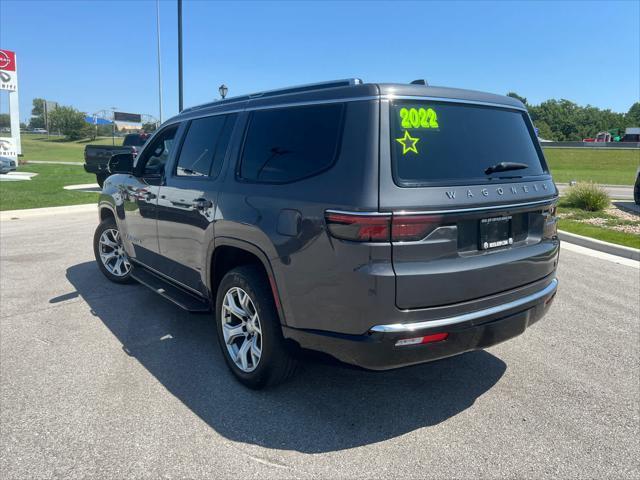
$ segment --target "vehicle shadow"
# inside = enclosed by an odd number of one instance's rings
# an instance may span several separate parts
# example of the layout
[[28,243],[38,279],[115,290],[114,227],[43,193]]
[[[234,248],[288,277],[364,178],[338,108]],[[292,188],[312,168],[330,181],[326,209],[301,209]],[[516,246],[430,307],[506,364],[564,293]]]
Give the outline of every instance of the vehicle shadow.
[[383,441],[421,428],[435,425],[467,409],[502,377],[506,369],[505,362],[484,351],[474,352],[428,364],[386,372],[370,372],[337,363],[308,359],[294,378],[284,385],[264,391],[252,391],[238,384],[228,371],[218,345],[211,315],[186,313],[142,286],[112,284],[102,276],[93,261],[69,267],[67,277],[97,316],[122,343],[124,352],[136,359],[179,400],[221,435],[231,440],[272,448],[314,453],[342,450]]

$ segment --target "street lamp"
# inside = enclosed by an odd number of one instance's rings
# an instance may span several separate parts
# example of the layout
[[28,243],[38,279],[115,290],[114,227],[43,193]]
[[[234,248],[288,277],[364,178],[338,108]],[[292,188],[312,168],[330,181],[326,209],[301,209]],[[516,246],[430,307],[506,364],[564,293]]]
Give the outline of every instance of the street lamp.
[[228,88],[225,84],[221,84],[219,88],[219,93],[222,99],[226,99],[225,98],[228,92]]
[[113,106],[111,107],[112,115],[112,145],[115,146],[115,130],[116,126],[115,121],[115,111],[116,111],[118,107]]

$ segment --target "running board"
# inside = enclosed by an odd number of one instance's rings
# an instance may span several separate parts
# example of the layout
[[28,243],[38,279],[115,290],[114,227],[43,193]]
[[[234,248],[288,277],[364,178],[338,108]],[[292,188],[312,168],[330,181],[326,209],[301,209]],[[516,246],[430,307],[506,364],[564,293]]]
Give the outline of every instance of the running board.
[[207,312],[211,310],[209,302],[196,296],[177,286],[139,265],[135,264],[131,273],[131,277],[137,281],[178,306],[190,312]]

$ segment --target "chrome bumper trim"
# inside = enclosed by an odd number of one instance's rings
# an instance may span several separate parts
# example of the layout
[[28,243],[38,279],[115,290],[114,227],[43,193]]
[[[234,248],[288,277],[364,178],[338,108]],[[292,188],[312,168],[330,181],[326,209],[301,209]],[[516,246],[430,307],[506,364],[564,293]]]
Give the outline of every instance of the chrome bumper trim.
[[452,325],[466,322],[508,311],[538,300],[553,293],[557,290],[558,280],[554,278],[548,286],[537,292],[522,298],[503,304],[493,307],[464,314],[451,317],[414,323],[400,324],[378,325],[371,328],[370,332],[387,333],[394,333],[411,332],[422,329]]

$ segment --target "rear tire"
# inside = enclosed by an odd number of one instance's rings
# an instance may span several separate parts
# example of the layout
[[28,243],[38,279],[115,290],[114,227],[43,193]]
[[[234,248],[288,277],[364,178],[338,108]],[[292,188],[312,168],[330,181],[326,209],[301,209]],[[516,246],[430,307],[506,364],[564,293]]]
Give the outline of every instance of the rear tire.
[[100,223],[95,232],[93,241],[94,253],[98,266],[104,275],[111,281],[115,283],[131,283],[134,281],[131,277],[132,266],[123,248],[121,236],[114,218],[107,218]]
[[640,174],[636,177],[636,181],[634,187],[634,201],[636,205],[640,205]]
[[297,362],[291,355],[285,341],[269,283],[263,271],[257,266],[249,265],[235,268],[224,275],[217,292],[215,319],[221,351],[227,365],[236,378],[247,387],[257,389],[276,385],[283,382],[295,373]]

